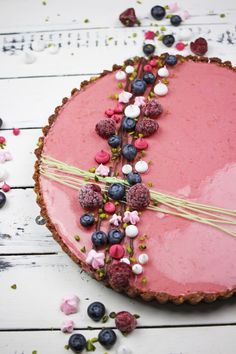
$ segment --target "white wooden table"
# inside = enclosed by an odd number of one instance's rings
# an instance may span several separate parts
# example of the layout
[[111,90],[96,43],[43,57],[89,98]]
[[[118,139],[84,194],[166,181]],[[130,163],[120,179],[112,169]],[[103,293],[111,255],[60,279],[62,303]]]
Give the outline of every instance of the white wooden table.
[[[80,82],[105,68],[110,68],[113,63],[120,63],[130,56],[142,54],[143,30],[157,30],[149,14],[152,6],[157,4],[154,0],[143,0],[141,5],[133,0],[99,1],[85,0],[47,0],[46,5],[40,0],[0,0],[0,116],[5,122],[0,134],[7,138],[7,149],[13,154],[13,160],[3,166],[10,172],[7,181],[13,188],[7,195],[7,204],[0,211],[0,354],[30,354],[35,351],[39,354],[63,354],[68,353],[64,348],[69,336],[61,333],[60,326],[65,317],[59,309],[61,298],[70,293],[79,295],[81,302],[79,313],[71,316],[77,327],[88,339],[96,335],[101,324],[90,321],[86,314],[88,304],[96,300],[103,302],[109,311],[127,310],[140,315],[139,328],[125,339],[118,333],[118,344],[108,353],[115,353],[120,343],[129,346],[135,354],[198,354],[236,354],[236,300],[232,298],[226,301],[209,304],[175,306],[171,304],[166,305],[148,304],[129,299],[108,289],[91,279],[78,268],[60,248],[44,225],[40,225],[39,209],[36,204],[32,178],[35,146],[38,138],[41,134],[41,127],[46,124],[47,118],[62,98],[68,94],[73,87],[79,87]],[[236,65],[236,0],[215,1],[207,0],[182,0],[179,5],[190,12],[191,17],[178,29],[168,26],[168,21],[164,20],[160,25],[166,25],[167,30],[177,32],[184,28],[190,28],[195,38],[203,36],[209,40],[209,55],[231,60]],[[23,52],[28,50],[32,41],[42,38],[48,43],[60,43],[60,50],[56,55],[49,54],[47,50],[34,54],[37,60],[33,64],[27,65],[23,63]],[[134,6],[143,26],[137,28],[124,28],[119,24],[118,15],[128,7]],[[12,134],[12,127],[21,127],[21,133],[18,137]],[[98,345],[96,353],[106,353],[105,349]],[[167,51],[159,42],[158,52]],[[105,326],[115,326],[112,319]],[[17,288],[12,290],[12,284],[16,284]],[[88,326],[92,326],[95,330],[88,330]],[[161,0],[158,4],[167,4]]]

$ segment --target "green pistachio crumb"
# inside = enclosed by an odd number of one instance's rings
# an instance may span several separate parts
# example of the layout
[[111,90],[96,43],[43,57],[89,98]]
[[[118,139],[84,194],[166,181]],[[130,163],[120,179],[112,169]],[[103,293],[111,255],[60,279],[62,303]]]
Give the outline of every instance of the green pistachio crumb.
[[162,79],[162,83],[163,83],[167,85],[169,84],[169,80],[167,78],[163,78],[165,79]]
[[97,183],[99,180],[99,179],[95,174],[94,179]]
[[172,14],[168,14],[164,17],[167,19],[169,19],[174,15]]
[[166,27],[165,26],[161,26],[160,29],[163,33],[164,32],[166,31]]
[[37,350],[33,350],[32,353],[33,354],[37,354]]
[[74,238],[76,241],[80,241],[80,236],[79,235],[75,235]]
[[117,206],[121,204],[117,201],[115,201],[115,205]]
[[135,1],[139,4],[142,4],[142,1],[140,0]]
[[118,88],[121,89],[123,88],[123,86],[122,82],[119,82],[117,85]]
[[94,328],[90,326],[87,326],[88,331],[89,330],[92,330]]
[[45,19],[45,22],[48,22],[49,21],[49,17],[48,15]]
[[94,173],[95,173],[96,169],[97,168],[93,167],[89,169],[89,172]]
[[151,182],[147,182],[148,187],[153,187],[153,183]]
[[222,18],[226,17],[227,16],[223,13],[221,13],[220,16]]
[[86,249],[84,245],[81,249],[80,247],[80,251],[83,253],[87,252],[86,251]]
[[146,153],[143,149],[141,152],[141,156],[143,157],[147,154]]
[[158,37],[160,33],[158,32],[160,31],[156,31],[155,33],[157,38]]
[[150,165],[154,164],[153,163],[152,160],[149,160],[148,163]]
[[91,340],[87,340],[86,345],[86,350],[89,351],[95,351],[96,349],[96,348],[93,344]]
[[17,286],[18,285],[15,284],[11,285],[11,288],[15,290],[16,288],[17,290]]
[[137,37],[137,33],[132,33],[132,37],[135,38]]
[[127,244],[126,249],[129,254],[132,254],[133,252],[133,251],[130,245],[128,245]]
[[84,23],[89,23],[89,19],[87,17],[84,21]]
[[69,350],[69,345],[67,343],[64,347],[64,349]]
[[129,225],[127,223],[123,223],[123,227],[124,229]]
[[114,319],[116,317],[116,313],[115,312],[111,312],[109,315],[110,318]]
[[84,181],[89,181],[91,179],[89,177],[85,176],[84,179]]
[[161,35],[158,37],[158,41],[162,41],[163,37],[165,36]]
[[114,39],[113,37],[109,37],[108,40],[110,41]]
[[141,282],[144,286],[145,285],[147,284],[147,278],[146,277],[142,277]]
[[148,247],[144,244],[140,244],[139,247],[140,250],[144,250]]
[[168,7],[170,6],[166,5],[163,7],[167,10],[170,8]]
[[93,343],[98,342],[98,338],[97,337],[93,337],[92,339],[91,337],[91,342]]
[[135,263],[137,262],[137,258],[133,257],[129,257],[130,262]]
[[143,134],[139,133],[141,134],[138,134],[138,137],[141,138],[143,137]]
[[146,238],[144,234],[143,236],[141,236],[139,237],[139,241],[145,241]]
[[47,4],[47,2],[46,1],[42,1],[42,5],[46,6]]
[[154,97],[155,95],[155,93],[151,91],[150,94],[149,92],[150,97]]
[[102,323],[106,323],[108,321],[109,317],[108,315],[104,315],[102,319]]
[[132,315],[137,319],[140,318],[140,315],[136,314]]
[[99,213],[100,219],[106,219],[107,218],[107,214],[105,213],[101,213],[100,215]]

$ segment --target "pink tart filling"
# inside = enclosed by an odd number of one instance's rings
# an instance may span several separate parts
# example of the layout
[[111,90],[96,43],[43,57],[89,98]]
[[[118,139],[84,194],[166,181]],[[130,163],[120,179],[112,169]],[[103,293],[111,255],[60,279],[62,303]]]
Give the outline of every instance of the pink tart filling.
[[[223,208],[236,209],[236,126],[235,122],[236,112],[236,73],[229,69],[213,64],[189,61],[168,69],[170,73],[167,96],[156,97],[163,108],[163,112],[158,119],[159,128],[157,133],[147,138],[149,147],[145,151],[145,161],[151,161],[148,172],[142,175],[143,184],[152,184],[154,189],[180,197]],[[142,275],[134,275],[131,285],[141,292],[150,291],[177,296],[190,294],[198,292],[215,293],[236,289],[236,239],[208,225],[144,209],[138,223],[139,234],[133,243],[136,257],[144,252],[141,245],[145,244],[145,252],[150,260],[143,267]],[[47,155],[87,171],[94,166],[94,157],[100,151],[107,151],[108,147],[107,140],[98,136],[95,131],[96,124],[102,119],[111,119],[103,116],[109,106],[114,110],[118,101],[113,102],[109,97],[115,92],[120,94],[120,102],[126,102],[129,95],[117,88],[115,73],[111,73],[91,83],[76,94],[63,106],[44,140],[43,154]],[[41,176],[40,187],[46,207],[47,213],[64,243],[76,257],[84,262],[92,248],[91,230],[82,227],[79,220],[84,211],[79,204],[77,191]],[[114,254],[119,254],[119,258],[124,256],[119,247],[114,247]],[[102,224],[101,230],[107,228],[108,221]],[[107,163],[102,155],[98,163]],[[138,140],[144,150],[145,141]],[[81,240],[75,238],[79,234]],[[145,278],[145,282],[140,281]]]

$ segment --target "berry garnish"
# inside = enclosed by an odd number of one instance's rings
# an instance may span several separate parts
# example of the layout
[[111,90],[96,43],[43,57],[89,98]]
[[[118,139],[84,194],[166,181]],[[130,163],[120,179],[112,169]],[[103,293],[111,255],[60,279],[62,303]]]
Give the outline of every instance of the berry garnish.
[[152,17],[157,20],[161,20],[165,17],[166,11],[164,7],[157,5],[153,7],[152,6],[151,13]]
[[95,247],[101,247],[106,245],[107,243],[107,235],[104,231],[98,230],[100,231],[96,231],[92,234],[91,238],[92,242]]
[[115,204],[112,202],[106,202],[104,205],[104,211],[109,214],[113,214],[115,212],[116,208]]
[[143,76],[143,80],[148,84],[153,84],[155,81],[155,75],[153,73],[149,72],[145,72]]
[[85,227],[89,227],[93,225],[95,222],[95,220],[94,215],[90,214],[83,214],[80,218],[80,224]]
[[70,349],[75,353],[81,353],[84,348],[85,350],[86,345],[86,341],[85,337],[81,334],[73,334],[69,339],[68,344]]
[[88,315],[92,320],[97,322],[101,320],[105,314],[106,310],[104,305],[100,302],[94,302],[90,304],[87,309],[87,313]]
[[113,135],[108,139],[108,143],[111,147],[115,148],[119,146],[120,146],[121,142],[121,138],[117,135]]
[[154,99],[150,101],[146,103],[146,104],[143,108],[143,112],[145,116],[155,119],[156,118],[163,112],[163,109],[160,103],[155,99]]
[[131,187],[130,188],[127,193],[127,205],[133,209],[136,210],[142,210],[146,208],[149,205],[150,201],[150,194],[149,190],[144,184],[138,183]]
[[176,42],[175,48],[180,51],[184,50],[186,45],[182,42],[178,42],[177,44]]
[[158,130],[159,126],[157,122],[150,118],[145,118],[139,120],[136,125],[136,132],[143,135],[143,137],[148,137],[155,133]]
[[170,21],[173,26],[179,26],[181,24],[182,20],[180,16],[178,15],[173,15],[172,17],[171,15]]
[[114,263],[109,266],[108,269],[107,276],[108,274],[109,283],[111,287],[118,291],[121,291],[126,289],[129,287],[129,283],[132,276],[132,271],[130,265],[126,263]]
[[20,129],[18,128],[13,128],[13,133],[16,137],[17,136],[20,134]]
[[0,191],[0,208],[1,208],[5,205],[6,201],[6,197],[4,193]]
[[137,150],[134,145],[130,144],[125,144],[122,149],[122,155],[129,161],[133,161],[135,158],[137,154]]
[[152,31],[148,31],[144,33],[144,38],[147,40],[152,40],[156,37],[156,33]]
[[124,236],[124,233],[118,229],[111,229],[108,233],[108,240],[109,244],[119,244],[122,240]]
[[147,87],[146,82],[140,79],[136,79],[132,82],[131,87],[132,94],[133,93],[138,95],[142,95],[145,91]]
[[203,38],[201,37],[195,40],[195,41],[190,43],[190,48],[193,53],[200,56],[204,55],[207,52],[208,48],[208,44],[206,40]]
[[122,123],[122,126],[123,130],[128,131],[126,132],[130,132],[134,130],[136,125],[136,121],[132,118],[128,117],[125,117]]
[[135,185],[135,184],[143,182],[142,181],[142,179],[139,173],[135,172],[130,172],[127,176],[128,183],[131,185]]
[[163,36],[162,41],[165,46],[170,47],[174,44],[175,40],[174,36],[170,34],[169,35],[165,35]]
[[134,8],[128,8],[128,9],[124,11],[124,12],[120,14],[119,19],[122,24],[128,27],[133,27],[134,25],[139,23],[139,22],[136,16]]
[[98,335],[98,340],[101,345],[108,349],[112,347],[115,343],[117,339],[117,337],[114,331],[113,330],[108,328],[108,329],[105,328],[101,330]]
[[116,128],[115,121],[112,119],[106,119],[99,121],[96,125],[95,129],[98,135],[105,139],[106,139],[115,134],[116,130]]
[[82,208],[92,210],[98,208],[102,205],[103,201],[101,193],[101,190],[99,186],[92,184],[87,184],[80,189],[79,194],[79,201],[82,207]]
[[109,251],[109,255],[113,258],[118,260],[124,257],[125,251],[124,247],[122,245],[118,244],[114,244],[110,246]]
[[135,316],[130,313],[126,311],[122,311],[118,313],[117,313],[115,318],[115,322],[117,329],[118,329],[122,332],[128,333],[132,331],[136,328],[137,324],[137,320],[136,320]]
[[173,66],[177,64],[178,60],[176,56],[174,55],[168,55],[165,59],[165,63],[170,66]]
[[150,44],[145,44],[143,47],[143,51],[146,56],[148,56],[154,53],[155,51],[155,46],[149,43]]
[[119,183],[114,183],[110,185],[108,189],[108,194],[111,199],[116,200],[121,200],[125,195],[125,188],[123,184]]
[[95,161],[99,164],[107,164],[105,163],[109,162],[111,156],[110,155],[107,151],[102,150],[98,152],[97,152],[95,156]]

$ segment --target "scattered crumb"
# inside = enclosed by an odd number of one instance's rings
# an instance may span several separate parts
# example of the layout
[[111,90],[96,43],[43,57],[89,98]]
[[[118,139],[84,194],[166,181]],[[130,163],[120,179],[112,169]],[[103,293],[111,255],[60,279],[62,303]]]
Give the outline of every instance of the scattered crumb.
[[220,16],[222,18],[226,17],[227,16],[223,13],[221,13]]
[[47,4],[47,2],[46,1],[42,1],[42,5],[46,6]]
[[37,354],[37,350],[33,350],[32,353],[33,354]]
[[16,288],[17,290],[17,286],[18,285],[15,284],[11,285],[11,288],[15,290]]
[[90,22],[89,19],[86,18],[84,21],[84,23],[89,23]]

